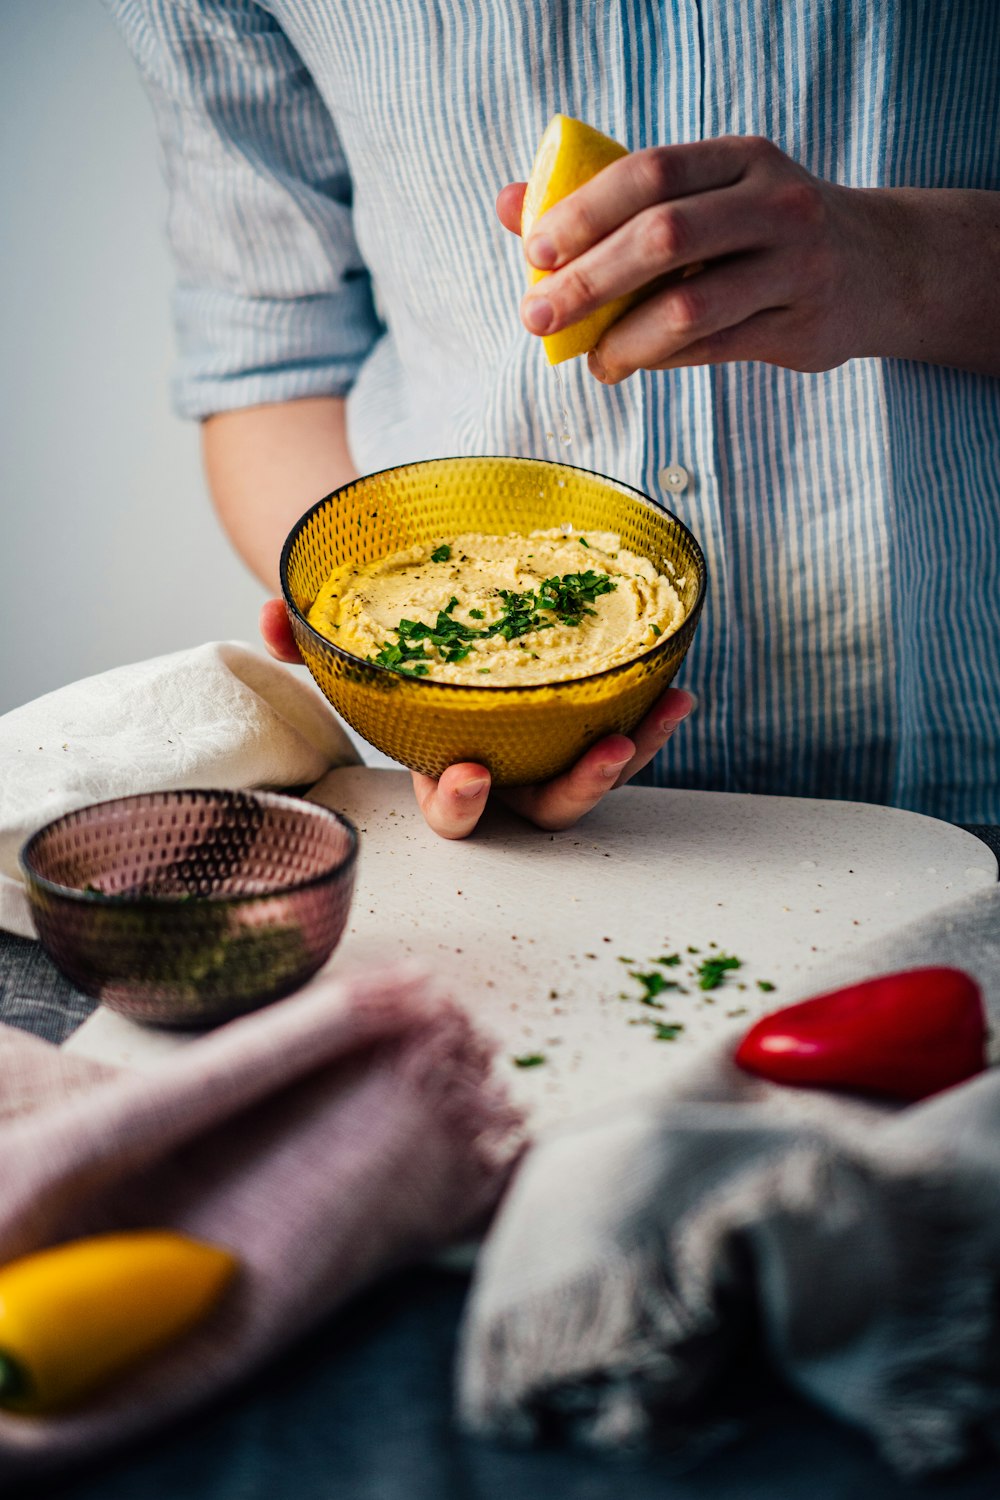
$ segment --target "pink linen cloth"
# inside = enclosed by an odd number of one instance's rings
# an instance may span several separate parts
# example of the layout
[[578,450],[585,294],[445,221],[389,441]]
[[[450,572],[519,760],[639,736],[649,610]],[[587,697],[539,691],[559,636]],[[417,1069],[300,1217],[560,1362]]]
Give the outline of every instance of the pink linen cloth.
[[0,1264],[47,1245],[108,1229],[166,1226],[229,1247],[241,1258],[241,1273],[204,1324],[72,1412],[42,1418],[0,1414],[0,1488],[130,1439],[192,1408],[239,1379],[379,1274],[477,1230],[496,1203],[521,1144],[521,1119],[490,1075],[492,1051],[462,1012],[410,966],[319,979],[295,996],[198,1038],[144,1074],[110,1068],[0,1026]]

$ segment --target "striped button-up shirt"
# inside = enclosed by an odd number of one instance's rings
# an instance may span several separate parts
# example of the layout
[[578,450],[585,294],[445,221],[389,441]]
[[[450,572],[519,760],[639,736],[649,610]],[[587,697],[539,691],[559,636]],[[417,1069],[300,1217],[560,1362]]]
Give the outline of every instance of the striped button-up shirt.
[[525,281],[521,245],[498,225],[493,204],[499,186],[527,175],[538,139],[553,112],[578,116],[634,148],[747,132],[769,137],[812,173],[846,185],[1000,188],[1000,4],[983,0],[562,0],[108,0],[145,77],[158,118],[171,192],[169,230],[177,265],[178,409],[192,416],[305,396],[346,395],[351,453],[361,472],[437,454],[507,453],[557,458],[615,476],[667,502],[700,539],[710,570],[709,604],[681,677],[702,705],[648,773],[666,785],[874,800],[961,821],[1000,821],[1000,381],[921,363],[861,358],[824,374],[804,374],[753,362],[635,375],[616,389],[599,386],[580,359],[554,373],[517,316]]

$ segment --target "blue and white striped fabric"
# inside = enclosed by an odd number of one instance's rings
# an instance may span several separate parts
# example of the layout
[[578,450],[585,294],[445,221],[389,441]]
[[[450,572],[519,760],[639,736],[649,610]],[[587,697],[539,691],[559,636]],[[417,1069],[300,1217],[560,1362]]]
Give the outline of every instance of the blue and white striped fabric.
[[[316,394],[348,394],[352,454],[362,472],[429,455],[496,452],[555,457],[613,475],[669,502],[702,541],[712,577],[708,609],[682,678],[703,704],[652,771],[662,784],[885,801],[957,821],[1000,821],[1000,381],[916,363],[860,360],[816,376],[751,363],[635,376],[615,390],[598,386],[578,360],[555,376],[517,318],[524,277],[520,248],[494,217],[496,190],[527,173],[543,127],[557,110],[583,118],[634,148],[734,133],[766,134],[815,174],[850,185],[1000,188],[1000,7],[995,0],[718,0],[267,0],[108,0],[144,74],[160,122],[171,189],[170,233],[178,265],[179,409],[190,415]],[[659,475],[676,463],[692,475],[681,495],[665,495]],[[560,445],[564,403],[572,445]]]

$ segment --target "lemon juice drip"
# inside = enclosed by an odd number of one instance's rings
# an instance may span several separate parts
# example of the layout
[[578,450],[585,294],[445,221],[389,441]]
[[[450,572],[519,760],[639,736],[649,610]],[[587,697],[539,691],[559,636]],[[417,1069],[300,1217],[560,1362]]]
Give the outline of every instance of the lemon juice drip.
[[569,416],[566,393],[561,377],[558,366],[552,366],[552,371],[555,381],[558,394],[558,402],[560,413],[561,430],[559,434],[559,439],[563,446],[571,445],[572,440],[569,430]]

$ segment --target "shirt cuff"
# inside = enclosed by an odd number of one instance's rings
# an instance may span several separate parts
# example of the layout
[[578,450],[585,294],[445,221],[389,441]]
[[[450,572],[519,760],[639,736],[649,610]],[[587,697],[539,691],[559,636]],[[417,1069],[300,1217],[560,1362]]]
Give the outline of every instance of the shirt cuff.
[[346,396],[361,366],[383,331],[374,309],[369,278],[363,274],[346,280],[335,294],[273,299],[241,296],[227,292],[180,286],[173,296],[179,359],[172,386],[174,408],[181,417],[201,419],[223,411],[314,396]]

